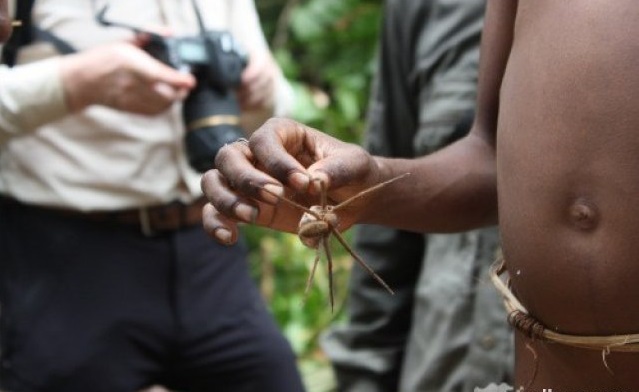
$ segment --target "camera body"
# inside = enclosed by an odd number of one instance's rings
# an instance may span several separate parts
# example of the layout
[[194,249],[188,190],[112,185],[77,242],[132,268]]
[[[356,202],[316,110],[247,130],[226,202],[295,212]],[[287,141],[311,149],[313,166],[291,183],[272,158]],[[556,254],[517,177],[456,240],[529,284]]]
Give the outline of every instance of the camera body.
[[176,69],[193,74],[197,81],[196,87],[190,92],[183,105],[183,119],[186,130],[184,143],[190,165],[199,172],[204,172],[214,167],[215,156],[221,147],[242,137],[244,133],[239,124],[240,111],[235,92],[241,81],[241,75],[247,64],[248,60],[246,53],[229,32],[205,29],[196,0],[191,0],[194,12],[197,17],[199,28],[199,34],[190,36],[167,37],[140,29],[136,27],[107,19],[108,4],[96,13],[96,20],[100,25],[125,28],[149,36],[149,40],[143,48],[153,57]]
[[241,74],[247,64],[247,55],[228,31],[206,31],[201,34],[193,36],[167,37],[151,34],[149,42],[143,47],[149,54],[173,68],[190,72],[196,77],[197,84],[185,100],[183,107],[183,118],[186,130],[185,141],[186,152],[191,166],[200,172],[213,168],[215,156],[221,147],[242,137],[245,133],[239,126],[240,109],[234,92],[241,82]]

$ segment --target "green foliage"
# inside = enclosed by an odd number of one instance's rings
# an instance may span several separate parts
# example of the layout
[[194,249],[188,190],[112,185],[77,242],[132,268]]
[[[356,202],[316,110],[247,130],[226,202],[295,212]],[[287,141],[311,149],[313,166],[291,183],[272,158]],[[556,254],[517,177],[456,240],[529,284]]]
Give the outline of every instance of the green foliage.
[[332,246],[333,272],[335,296],[335,312],[331,311],[329,300],[329,290],[327,260],[322,256],[306,296],[305,290],[310,271],[316,255],[316,251],[305,247],[294,234],[280,233],[261,228],[245,227],[244,232],[251,250],[251,262],[253,275],[260,283],[260,289],[297,354],[302,357],[310,357],[317,354],[318,349],[317,340],[319,336],[334,320],[335,315],[339,315],[345,299],[348,275],[352,263],[350,257],[338,246]]
[[[358,142],[361,136],[371,77],[374,70],[374,61],[378,31],[381,19],[381,2],[368,0],[316,0],[300,1],[290,0],[286,1],[271,1],[270,8],[265,8],[262,20],[271,42],[272,49],[285,74],[295,86],[298,97],[294,117],[307,124],[326,131],[344,140]],[[278,3],[282,6],[278,8],[273,3]]]
[[[267,38],[278,62],[297,93],[296,107],[293,118],[345,140],[358,143],[361,139],[370,83],[374,67],[374,60],[381,15],[381,2],[370,0],[258,0],[256,3]],[[317,338],[331,324],[340,319],[345,300],[351,257],[339,245],[333,247],[335,299],[335,313],[330,312],[327,267],[324,257],[320,262],[306,300],[304,296],[306,282],[316,251],[304,247],[295,235],[247,226],[243,230],[250,248],[253,273],[278,322],[301,358],[315,358],[321,355]]]

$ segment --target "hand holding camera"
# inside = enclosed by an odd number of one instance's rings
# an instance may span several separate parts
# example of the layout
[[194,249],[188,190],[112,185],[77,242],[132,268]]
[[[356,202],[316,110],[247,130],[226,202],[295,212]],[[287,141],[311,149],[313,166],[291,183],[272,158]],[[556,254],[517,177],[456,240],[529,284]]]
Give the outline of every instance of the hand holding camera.
[[62,57],[60,69],[69,111],[76,112],[95,104],[144,115],[154,115],[163,112],[175,102],[184,99],[196,84],[195,78],[190,74],[180,72],[155,60],[148,54],[131,43],[121,42]]
[[95,17],[101,25],[124,27],[136,32],[147,34],[150,40],[142,47],[149,54],[175,70],[193,75],[198,83],[187,96],[183,106],[183,119],[186,130],[185,146],[191,166],[202,173],[212,168],[216,154],[221,147],[242,137],[244,133],[239,124],[240,109],[235,91],[241,84],[242,72],[247,64],[247,55],[228,31],[205,30],[199,11],[193,1],[193,7],[200,26],[200,34],[193,36],[167,37],[141,30],[135,27],[107,20],[106,15],[107,7],[103,8]]
[[257,54],[252,54],[251,59],[242,75],[242,84],[238,91],[238,99],[242,110],[262,110],[266,108],[271,109],[275,106],[275,81],[280,71],[275,61],[269,52],[267,51]]

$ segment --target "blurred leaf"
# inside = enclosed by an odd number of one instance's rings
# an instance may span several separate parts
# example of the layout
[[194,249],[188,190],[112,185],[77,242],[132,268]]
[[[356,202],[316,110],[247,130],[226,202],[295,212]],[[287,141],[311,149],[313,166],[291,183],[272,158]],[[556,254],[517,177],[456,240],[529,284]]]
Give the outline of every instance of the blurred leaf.
[[357,91],[347,88],[337,88],[335,94],[337,103],[344,120],[351,122],[356,121],[359,117],[361,113],[360,106],[358,100]]
[[324,114],[324,111],[318,103],[313,91],[303,84],[297,83],[292,83],[296,96],[296,100],[293,112],[293,117],[297,120],[303,123],[320,122]]
[[318,38],[325,34],[325,31],[333,26],[335,20],[348,10],[348,1],[340,0],[312,0],[292,11],[291,28],[294,34],[302,41],[308,42]]

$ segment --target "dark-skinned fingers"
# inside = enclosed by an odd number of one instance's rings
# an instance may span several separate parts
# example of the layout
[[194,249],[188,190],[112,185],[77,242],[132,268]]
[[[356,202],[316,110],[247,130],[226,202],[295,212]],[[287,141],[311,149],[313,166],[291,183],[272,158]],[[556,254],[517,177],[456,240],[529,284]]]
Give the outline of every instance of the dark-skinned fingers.
[[314,163],[307,169],[313,179],[317,179],[322,181],[328,189],[335,189],[347,186],[366,186],[370,181],[374,181],[378,170],[377,165],[370,155],[362,148],[359,145],[343,143],[342,145],[325,149],[329,151],[327,157]]
[[256,221],[259,210],[250,199],[242,196],[229,186],[219,171],[215,169],[207,172],[202,176],[201,185],[202,190],[205,196],[218,212],[229,218],[250,223]]
[[296,233],[298,229],[300,219],[302,215],[303,211],[292,206],[281,200],[274,205],[260,204],[259,215],[256,224],[276,230],[292,233]]
[[[254,199],[273,204],[278,200],[261,189],[266,186],[277,194],[284,193],[281,184],[263,171],[256,168],[253,162],[255,160],[251,151],[246,143],[236,142],[224,146],[218,153],[215,160],[215,166],[230,188],[245,197]],[[207,186],[209,179],[203,177],[202,182],[203,189]],[[213,182],[212,187],[219,186],[219,182]]]
[[[205,231],[221,243],[234,243],[237,239],[237,224],[245,222],[288,232],[295,232],[301,214],[299,211],[283,208],[280,200],[273,205],[262,203],[258,203],[254,200],[249,200],[239,197],[227,187],[214,187],[216,190],[215,194],[206,194],[210,201],[204,209],[203,214]],[[213,178],[212,174],[208,174],[213,181],[220,181]]]
[[263,166],[265,170],[276,179],[299,192],[304,192],[308,190],[310,178],[305,168],[296,157],[300,155],[315,156],[314,151],[308,151],[305,139],[310,128],[289,119],[279,118],[271,118],[252,134],[250,141],[250,148],[259,164]]
[[212,204],[206,204],[203,209],[202,213],[203,219],[203,227],[206,233],[220,243],[224,245],[231,245],[237,242],[238,236],[238,227],[236,222],[219,213]]
[[254,133],[250,141],[250,146],[258,162],[265,167],[266,171],[282,182],[299,192],[308,192],[310,187],[310,193],[318,193],[320,181],[329,189],[333,189],[346,186],[357,189],[374,180],[377,175],[377,166],[371,156],[360,146],[342,141],[317,130],[306,126],[289,119],[271,119]]

